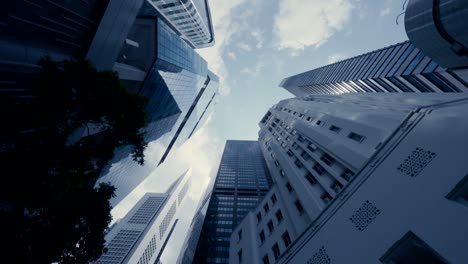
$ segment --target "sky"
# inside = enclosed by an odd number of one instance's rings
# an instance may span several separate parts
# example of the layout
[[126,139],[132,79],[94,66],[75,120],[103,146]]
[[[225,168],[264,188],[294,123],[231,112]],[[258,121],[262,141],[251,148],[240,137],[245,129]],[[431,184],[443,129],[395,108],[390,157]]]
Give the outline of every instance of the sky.
[[[278,86],[283,78],[407,40],[404,28],[404,17],[400,16],[398,25],[395,18],[402,12],[404,0],[209,0],[216,42],[214,47],[197,50],[207,61],[210,69],[220,77],[220,95],[206,125],[180,148],[174,151],[171,158],[156,170],[111,212],[115,220],[120,218],[147,192],[164,192],[174,179],[180,175],[185,167],[191,167],[192,186],[188,193],[187,199],[179,210],[179,223],[162,257],[163,263],[175,263],[197,205],[211,177],[215,176],[226,139],[258,140],[258,123],[268,109],[279,101],[293,96]],[[157,151],[155,146],[151,145],[144,154],[151,163],[151,151]]]

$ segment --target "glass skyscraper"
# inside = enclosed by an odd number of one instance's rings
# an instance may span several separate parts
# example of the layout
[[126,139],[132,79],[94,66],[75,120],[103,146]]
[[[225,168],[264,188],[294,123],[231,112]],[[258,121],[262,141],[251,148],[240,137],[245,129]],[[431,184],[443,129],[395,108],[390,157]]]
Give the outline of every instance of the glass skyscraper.
[[[262,198],[269,190],[272,184],[272,181],[267,168],[259,145],[257,141],[243,141],[227,140],[224,151],[211,194],[209,198],[205,198],[206,216],[199,219],[194,219],[191,229],[199,228],[202,232],[189,232],[190,236],[196,235],[194,240],[191,236],[186,240],[193,245],[186,246],[183,250],[183,259],[179,259],[179,263],[228,263],[229,259],[229,241],[232,230],[245,216],[250,210],[254,209]],[[195,252],[187,252],[187,248],[192,251],[196,248]]]
[[371,52],[286,78],[279,85],[298,97],[304,98],[310,95],[323,94],[366,93],[433,93],[468,92],[468,79],[461,69],[447,69],[442,67],[435,61],[426,55],[411,43],[408,41]]
[[[156,153],[152,153],[156,166],[164,162],[170,155],[171,150],[180,146],[204,123],[204,117],[209,115],[210,107],[218,91],[218,77],[208,69],[207,62],[193,50],[193,49],[164,18],[151,3],[145,2],[141,8],[138,16],[129,31],[127,38],[122,47],[113,68],[128,87],[132,90],[149,98],[147,109],[149,124],[146,130],[146,141],[158,146]],[[130,148],[122,148],[117,151],[112,162],[103,172],[99,182],[109,182],[117,187],[116,196],[110,202],[115,206],[124,198],[156,168],[153,164],[147,164],[143,167],[135,163],[130,156]]]

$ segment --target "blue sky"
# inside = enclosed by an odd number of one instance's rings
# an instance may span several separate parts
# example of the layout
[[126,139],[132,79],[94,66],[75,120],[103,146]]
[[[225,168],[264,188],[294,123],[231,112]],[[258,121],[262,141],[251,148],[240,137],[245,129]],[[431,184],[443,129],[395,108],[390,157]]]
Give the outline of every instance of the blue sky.
[[[175,263],[197,204],[210,178],[216,173],[224,143],[228,139],[243,139],[256,140],[259,121],[269,108],[280,100],[293,96],[278,86],[279,82],[286,77],[403,41],[407,39],[404,29],[403,16],[399,18],[400,24],[396,24],[395,19],[402,11],[403,0],[210,0],[211,12],[214,25],[216,42],[215,46],[197,51],[206,59],[211,70],[220,76],[220,95],[207,124],[179,149],[173,152],[173,157],[160,167],[115,208],[112,213],[115,219],[122,217],[146,191],[163,192],[180,173],[183,164],[192,168],[192,186],[187,199],[180,210],[179,223],[163,255],[163,263]],[[156,145],[151,145],[145,154],[151,163],[151,154],[158,151]]]

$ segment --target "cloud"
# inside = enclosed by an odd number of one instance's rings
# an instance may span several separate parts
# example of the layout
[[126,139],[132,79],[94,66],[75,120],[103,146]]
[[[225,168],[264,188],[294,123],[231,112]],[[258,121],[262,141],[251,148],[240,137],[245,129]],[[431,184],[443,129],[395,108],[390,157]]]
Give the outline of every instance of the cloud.
[[256,47],[257,49],[261,49],[263,46],[264,41],[263,32],[262,32],[259,30],[254,30],[251,32],[251,36],[256,40]]
[[260,60],[258,60],[257,64],[253,67],[244,67],[240,72],[244,74],[250,75],[254,77],[258,76],[263,68],[265,67],[265,64]]
[[274,33],[277,39],[277,45],[279,49],[290,49],[293,55],[298,55],[299,52],[310,46],[319,46],[325,42],[335,33],[343,28],[350,19],[353,6],[349,0],[279,0],[279,13],[275,16]]
[[237,57],[235,53],[233,52],[228,52],[227,54],[231,59],[235,61],[236,59],[237,61]]
[[347,58],[344,54],[340,53],[336,53],[331,55],[330,55],[327,60],[328,65],[329,64],[332,64],[336,62],[340,61]]
[[379,16],[381,17],[386,16],[390,14],[390,8],[388,7],[386,8],[381,10]]
[[220,95],[225,96],[229,95],[231,89],[225,81],[228,77],[228,72],[225,65],[224,56],[226,48],[231,41],[233,34],[239,30],[239,24],[234,22],[234,16],[239,14],[232,11],[242,4],[246,2],[246,0],[231,0],[227,1],[211,1],[210,4],[211,15],[214,26],[215,38],[216,44],[212,47],[196,50],[208,63],[209,68],[220,77]]
[[250,51],[253,49],[250,47],[251,46],[243,42],[240,43],[238,43],[237,46],[241,49],[246,51]]

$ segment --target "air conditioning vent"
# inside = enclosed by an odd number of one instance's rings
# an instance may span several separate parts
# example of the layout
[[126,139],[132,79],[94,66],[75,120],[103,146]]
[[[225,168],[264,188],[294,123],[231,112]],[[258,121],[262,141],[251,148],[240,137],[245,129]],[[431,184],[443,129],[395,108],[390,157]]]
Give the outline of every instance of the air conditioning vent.
[[362,204],[362,206],[354,213],[350,219],[351,221],[356,227],[359,231],[363,231],[380,213],[381,211],[369,201],[367,199],[366,202]]
[[331,259],[328,254],[324,246],[322,246],[307,262],[307,264],[329,264],[331,263]]
[[433,160],[436,155],[435,153],[421,148],[416,148],[404,161],[397,169],[407,175],[413,177],[415,177]]

